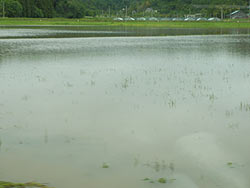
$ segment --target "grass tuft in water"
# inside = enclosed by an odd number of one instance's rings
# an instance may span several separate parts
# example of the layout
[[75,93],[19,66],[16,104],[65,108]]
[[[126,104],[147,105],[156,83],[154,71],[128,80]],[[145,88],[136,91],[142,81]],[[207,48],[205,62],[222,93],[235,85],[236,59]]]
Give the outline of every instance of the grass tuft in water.
[[169,182],[172,183],[177,180],[175,179],[169,179]]
[[109,168],[109,165],[107,163],[103,163],[102,168]]
[[232,162],[228,162],[227,165],[228,167],[233,168],[234,168],[234,164]]
[[8,182],[0,181],[0,188],[49,188],[48,186],[41,184],[33,182],[23,183],[16,183]]
[[166,183],[167,182],[165,178],[159,178],[158,181],[160,183]]
[[240,105],[240,111],[246,111],[246,112],[250,111],[250,104],[241,102]]

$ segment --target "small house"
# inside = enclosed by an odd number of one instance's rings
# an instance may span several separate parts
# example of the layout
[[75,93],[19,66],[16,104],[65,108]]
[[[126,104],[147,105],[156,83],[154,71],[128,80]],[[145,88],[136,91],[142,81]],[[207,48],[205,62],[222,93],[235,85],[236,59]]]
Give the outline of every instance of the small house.
[[248,18],[247,14],[246,14],[240,10],[237,10],[229,14],[230,18],[233,19],[237,19]]

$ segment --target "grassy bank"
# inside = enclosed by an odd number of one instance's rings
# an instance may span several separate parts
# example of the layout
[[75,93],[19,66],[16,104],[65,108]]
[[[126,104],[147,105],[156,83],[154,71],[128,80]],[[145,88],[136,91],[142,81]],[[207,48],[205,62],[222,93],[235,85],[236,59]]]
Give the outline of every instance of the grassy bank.
[[32,188],[30,187],[37,188],[50,188],[45,185],[37,183],[32,182],[26,183],[16,183],[8,182],[0,181],[0,188]]
[[53,26],[60,25],[65,25],[65,26],[69,25],[82,26],[80,25],[99,26],[111,26],[144,27],[154,27],[177,28],[250,28],[250,20],[228,20],[217,22],[199,22],[195,21],[191,22],[179,21],[159,21],[161,22],[153,21],[117,21],[113,21],[110,19],[94,19],[96,18],[88,19],[73,19],[55,18],[49,19],[41,18],[43,19],[35,18],[0,18],[0,25],[14,26],[31,25],[49,25]]

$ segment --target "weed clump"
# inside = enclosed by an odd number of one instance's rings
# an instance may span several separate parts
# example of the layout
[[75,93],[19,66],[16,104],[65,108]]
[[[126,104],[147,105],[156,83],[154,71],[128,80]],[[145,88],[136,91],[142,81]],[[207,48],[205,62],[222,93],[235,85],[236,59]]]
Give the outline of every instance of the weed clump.
[[109,168],[109,165],[105,163],[103,163],[102,168]]
[[33,182],[23,183],[16,183],[8,182],[0,181],[0,188],[32,188],[30,187],[35,188],[52,188],[50,187],[49,187],[45,185],[38,183]]
[[158,181],[160,183],[166,183],[167,182],[165,178],[159,178]]

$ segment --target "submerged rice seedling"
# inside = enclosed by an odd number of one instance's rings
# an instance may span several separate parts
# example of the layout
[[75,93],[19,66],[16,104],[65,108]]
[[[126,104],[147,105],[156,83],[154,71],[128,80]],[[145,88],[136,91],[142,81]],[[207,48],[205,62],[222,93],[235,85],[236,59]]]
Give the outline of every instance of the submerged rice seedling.
[[240,105],[240,111],[246,111],[246,112],[250,111],[250,104],[241,102]]
[[102,168],[109,168],[109,165],[107,163],[103,163]]
[[49,187],[43,184],[33,182],[23,183],[14,183],[10,182],[0,181],[0,188],[32,188],[30,187],[35,188],[52,188],[50,187]]
[[227,166],[231,168],[235,168],[234,165],[234,163],[233,162],[229,162],[228,161]]
[[166,183],[168,181],[164,178],[159,178],[158,181],[160,183]]

